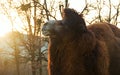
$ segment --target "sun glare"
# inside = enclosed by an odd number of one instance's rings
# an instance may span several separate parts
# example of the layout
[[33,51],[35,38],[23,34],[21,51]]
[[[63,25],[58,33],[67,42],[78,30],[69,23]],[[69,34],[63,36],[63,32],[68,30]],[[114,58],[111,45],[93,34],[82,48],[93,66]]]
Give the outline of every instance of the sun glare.
[[4,25],[2,25],[1,23],[0,28],[0,37],[5,36],[5,34],[6,34],[11,31],[10,27],[7,25],[2,24]]
[[0,37],[4,36],[6,33],[10,32],[12,27],[9,22],[4,15],[0,15],[1,19],[0,17]]

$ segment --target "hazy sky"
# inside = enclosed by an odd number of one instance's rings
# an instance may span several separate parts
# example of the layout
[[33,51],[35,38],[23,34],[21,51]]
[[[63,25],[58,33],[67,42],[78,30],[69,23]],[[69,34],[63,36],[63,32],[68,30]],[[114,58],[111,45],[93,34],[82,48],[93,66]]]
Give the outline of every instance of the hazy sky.
[[[1,22],[0,27],[0,36],[1,36],[8,32],[9,31],[11,31],[12,26],[10,21],[9,21],[8,17],[1,13],[0,14],[0,24]],[[73,8],[79,12],[81,12],[85,6],[85,0],[69,0],[70,8]],[[18,26],[21,26],[21,23],[18,21],[21,21],[15,18],[17,18],[17,14],[14,13],[16,12],[12,12],[11,16],[12,14],[12,16],[16,21],[15,25],[17,29],[18,28],[21,28]],[[91,11],[93,12],[89,12],[93,14],[89,14],[88,17],[87,15],[85,19],[89,20],[90,18],[91,20],[92,16],[93,16],[98,13],[94,12],[96,11]],[[112,2],[115,6],[116,5],[120,2],[120,0],[111,0],[111,4]],[[102,10],[102,13],[106,15],[109,10],[107,10],[105,6],[104,8],[103,6],[104,10]],[[89,2],[87,3],[92,3],[96,5],[96,1],[98,0],[86,0]],[[108,1],[110,0],[100,0],[105,2],[104,3],[108,4]],[[0,3],[8,1],[6,0],[0,0]],[[12,1],[18,2],[21,0],[14,0]],[[57,2],[58,1],[62,1],[60,0],[54,0]],[[60,5],[56,4],[58,8],[58,6]],[[46,0],[49,1],[51,0]],[[0,11],[1,12],[3,9]],[[113,9],[112,12],[114,11]],[[63,1],[65,0],[61,0]],[[1,6],[0,8],[1,10]]]

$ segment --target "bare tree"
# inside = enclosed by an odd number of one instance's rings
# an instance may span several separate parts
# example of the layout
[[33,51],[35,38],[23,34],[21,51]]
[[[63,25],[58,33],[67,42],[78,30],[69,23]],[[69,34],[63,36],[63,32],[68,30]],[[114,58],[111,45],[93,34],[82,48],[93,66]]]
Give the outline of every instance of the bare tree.
[[[13,11],[14,10],[15,11],[13,8],[12,5],[11,5],[12,1],[8,1],[8,3],[5,4],[1,3],[1,8],[2,8],[2,10],[9,20],[12,26],[12,30],[11,30],[13,32],[14,29],[13,28],[14,28],[14,22],[13,21],[14,20],[14,17],[11,17],[11,11]],[[15,57],[15,61],[16,61],[16,69],[17,69],[17,75],[20,75],[20,72],[19,72],[19,58],[18,55],[20,54],[18,53],[18,48],[15,39],[16,36],[13,35],[12,40],[13,41],[13,44],[12,44],[13,46],[12,47],[15,53],[14,57]],[[7,5],[8,7],[5,6]],[[8,8],[8,7],[10,7]]]
[[[45,5],[40,4],[37,0],[33,0],[26,3],[28,3],[28,4],[20,4],[22,5],[19,7],[21,11],[22,9],[22,13],[25,13],[21,16],[26,16],[26,20],[27,26],[25,29],[25,32],[27,32],[26,39],[22,39],[22,43],[24,47],[25,47],[28,52],[30,56],[31,65],[32,71],[32,75],[37,75],[38,71],[37,73],[37,69],[39,69],[39,74],[42,75],[42,62],[43,58],[41,49],[41,32],[40,28],[41,30],[41,25],[42,25],[44,21],[43,20],[45,16],[44,13],[43,9],[44,10],[46,11],[48,9],[43,6]],[[28,7],[27,5],[29,4],[31,5]],[[26,8],[24,11],[23,8]],[[48,17],[47,18],[48,20]]]
[[[110,0],[106,1],[107,0],[96,0],[96,6],[95,4],[94,6],[95,3],[91,3],[87,1],[89,0],[86,0],[86,6],[83,10],[82,13],[85,15],[90,15],[90,13],[88,12],[95,11],[96,11],[96,15],[94,15],[93,19],[92,17],[90,21],[87,20],[88,23],[90,24],[96,22],[106,22],[111,23],[117,25],[119,22],[117,20],[119,16],[120,12],[119,14],[120,10],[119,11],[120,7],[120,0],[119,3],[115,5],[116,4],[112,4],[114,3]],[[107,12],[103,12],[107,10],[108,10]],[[115,11],[112,11],[113,10]]]

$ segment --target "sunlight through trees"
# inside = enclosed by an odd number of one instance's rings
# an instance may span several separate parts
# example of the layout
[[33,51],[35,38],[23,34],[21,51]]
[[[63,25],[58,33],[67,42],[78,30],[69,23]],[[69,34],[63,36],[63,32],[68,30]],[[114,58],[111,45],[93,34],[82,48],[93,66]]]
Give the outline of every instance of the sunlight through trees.
[[0,71],[0,75],[47,75],[47,50],[48,38],[43,36],[41,33],[41,28],[44,23],[49,20],[58,20],[62,18],[61,14],[63,9],[68,7],[73,8],[83,15],[83,16],[85,19],[87,24],[91,24],[97,22],[107,22],[113,24],[117,25],[115,26],[120,26],[120,21],[119,23],[120,17],[120,1],[118,0],[71,0],[0,0],[0,24],[1,22],[0,29],[0,67],[1,65]]

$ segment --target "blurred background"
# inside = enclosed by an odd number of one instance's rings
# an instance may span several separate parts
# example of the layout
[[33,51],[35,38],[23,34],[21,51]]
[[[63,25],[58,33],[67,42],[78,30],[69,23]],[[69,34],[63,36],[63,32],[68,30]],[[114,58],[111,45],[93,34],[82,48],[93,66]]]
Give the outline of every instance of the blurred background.
[[105,22],[113,24],[119,27],[120,27],[120,0],[0,0],[0,75],[48,75],[47,68],[47,52],[48,42],[48,37],[43,36],[41,33],[41,28],[44,23],[49,20],[58,20],[63,18],[61,17],[63,8],[67,8],[68,7],[72,8],[76,10],[81,14],[83,14],[83,16],[85,20],[87,25],[94,23],[101,22]]

